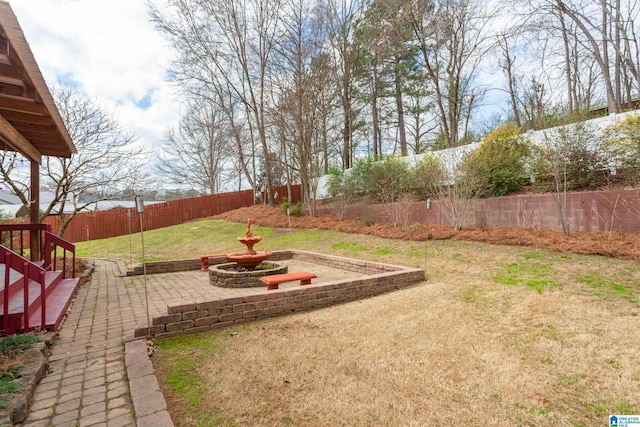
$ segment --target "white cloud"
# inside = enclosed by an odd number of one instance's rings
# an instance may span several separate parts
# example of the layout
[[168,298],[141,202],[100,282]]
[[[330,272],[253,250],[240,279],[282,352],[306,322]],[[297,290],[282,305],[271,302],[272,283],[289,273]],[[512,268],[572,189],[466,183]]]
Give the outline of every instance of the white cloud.
[[156,31],[148,16],[146,4],[143,0],[111,0],[107,1],[89,0],[14,0],[10,2],[48,85],[52,86],[61,82],[73,82],[102,105],[112,111],[123,126],[138,133],[141,142],[148,146],[156,145],[160,140],[164,131],[179,120],[179,107],[170,84],[166,79],[166,69],[171,53],[160,33]]

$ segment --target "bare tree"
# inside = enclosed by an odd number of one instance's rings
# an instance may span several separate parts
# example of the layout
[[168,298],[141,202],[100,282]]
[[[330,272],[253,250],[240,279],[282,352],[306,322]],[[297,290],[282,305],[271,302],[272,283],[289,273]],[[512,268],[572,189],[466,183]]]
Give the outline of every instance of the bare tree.
[[195,91],[218,94],[217,100],[224,100],[228,108],[242,106],[246,124],[245,134],[253,143],[252,147],[258,146],[261,154],[262,170],[266,173],[265,188],[270,206],[274,206],[270,158],[269,154],[272,150],[268,135],[268,114],[274,99],[270,86],[273,69],[273,52],[280,30],[279,11],[282,3],[278,0],[261,0],[210,2],[183,0],[168,0],[169,12],[165,14],[149,2],[150,15],[156,26],[180,54],[172,67],[178,81]]
[[204,100],[200,100],[190,107],[189,111],[182,119],[177,130],[170,130],[165,135],[163,145],[164,153],[156,167],[161,176],[168,182],[187,188],[194,189],[200,194],[214,194],[220,190],[223,171],[232,156],[232,133],[225,116],[216,106]]
[[513,119],[515,123],[518,127],[522,126],[519,110],[519,103],[517,77],[515,74],[515,62],[516,58],[513,56],[507,36],[504,32],[498,35],[498,45],[503,55],[503,60],[500,64],[500,66],[503,70],[507,79],[508,92],[509,94],[512,111]]
[[329,205],[336,215],[339,221],[343,220],[345,215],[356,196],[356,192],[355,183],[351,176],[343,170],[338,168],[333,168],[330,172],[327,181],[327,190],[329,202]]
[[461,229],[471,209],[471,201],[480,196],[486,187],[487,176],[482,174],[474,173],[472,162],[474,154],[472,151],[454,151],[448,150],[442,153],[441,159],[443,159],[442,180],[437,183],[436,191],[437,197],[441,204],[444,213],[456,231]]
[[335,78],[339,89],[339,97],[341,102],[343,127],[342,132],[342,146],[341,155],[343,168],[351,168],[352,162],[354,145],[353,140],[357,110],[354,106],[355,102],[354,97],[353,74],[356,53],[353,41],[357,18],[364,8],[363,0],[328,0],[326,7],[327,21],[331,51],[337,65]]
[[[576,37],[578,41],[589,53],[598,65],[610,113],[619,112],[626,103],[631,101],[631,93],[638,90],[640,81],[640,53],[634,18],[638,15],[640,6],[637,2],[616,0],[611,2],[602,0],[595,1],[579,0],[546,0],[542,3],[550,12],[558,15],[563,28],[566,28],[566,20],[572,21],[578,31]],[[563,36],[567,36],[568,32],[563,32]],[[566,40],[565,46],[569,45]]]
[[24,206],[30,206],[29,184],[30,180],[28,165],[25,169],[24,159],[19,153],[7,151],[0,151],[0,175],[2,178],[2,184],[12,193],[19,197]]
[[319,110],[324,92],[321,87],[315,88],[324,81],[314,74],[313,61],[321,54],[324,41],[326,36],[322,21],[323,15],[317,8],[312,8],[310,3],[302,0],[290,0],[282,5],[281,16],[283,30],[275,49],[278,73],[274,80],[275,92],[279,100],[274,116],[278,117],[277,123],[283,144],[283,161],[296,171],[302,185],[304,201],[308,203],[310,215],[315,216],[315,195],[317,188],[317,179],[325,169],[323,152],[326,151],[317,135],[319,114]]
[[482,56],[492,47],[493,43],[487,30],[492,18],[476,0],[442,0],[433,2],[414,2],[412,9],[412,21],[416,38],[419,44],[422,64],[432,84],[435,104],[448,147],[458,146],[467,131],[472,112],[483,96],[482,90],[474,84],[474,79],[479,67]]
[[544,131],[542,144],[538,147],[537,170],[538,175],[549,175],[553,178],[554,192],[554,199],[557,205],[564,235],[568,235],[570,231],[567,216],[567,192],[572,189],[579,189],[589,185],[592,181],[596,170],[603,168],[602,159],[602,148],[599,137],[593,128],[583,123],[579,123],[561,127],[554,130]]
[[[136,138],[134,134],[123,129],[110,112],[103,108],[95,101],[73,88],[55,88],[52,93],[66,127],[77,149],[77,153],[68,158],[44,157],[41,167],[42,188],[51,192],[53,197],[48,206],[41,207],[41,220],[52,214],[58,215],[62,221],[58,235],[63,236],[66,229],[77,214],[97,201],[110,200],[123,197],[123,192],[129,188],[141,188],[145,182],[146,175],[143,166],[148,158],[144,148],[135,145]],[[15,172],[15,159],[1,163],[0,170],[8,185],[22,201],[25,205],[29,205],[28,187]]]
[[[427,80],[423,77],[419,77],[411,79],[405,93],[406,106],[405,113],[407,120],[407,130],[409,137],[407,144],[412,150],[413,154],[419,154],[424,152],[430,145],[426,140],[428,135],[438,128],[438,122],[431,112],[433,108],[433,103],[429,100],[431,99],[430,92]],[[421,70],[416,71],[422,74]]]

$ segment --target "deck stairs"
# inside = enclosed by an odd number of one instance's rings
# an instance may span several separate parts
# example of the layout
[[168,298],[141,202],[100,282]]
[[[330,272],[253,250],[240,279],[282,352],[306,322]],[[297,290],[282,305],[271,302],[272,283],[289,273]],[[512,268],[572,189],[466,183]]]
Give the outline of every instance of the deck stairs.
[[[75,246],[53,235],[44,236],[46,250],[44,260],[40,261],[32,261],[4,246],[0,246],[0,334],[5,335],[27,332],[35,330],[45,330],[54,331],[59,328],[78,288],[79,279],[75,277]],[[63,254],[59,266],[58,250],[62,246]],[[72,259],[67,259],[68,250],[73,254]],[[68,274],[68,269],[74,273]]]

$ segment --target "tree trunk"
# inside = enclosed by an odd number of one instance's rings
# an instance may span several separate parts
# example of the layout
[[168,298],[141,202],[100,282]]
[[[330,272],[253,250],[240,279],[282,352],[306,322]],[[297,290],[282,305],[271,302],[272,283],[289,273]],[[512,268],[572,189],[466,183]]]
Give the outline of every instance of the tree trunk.
[[395,59],[394,75],[395,79],[395,97],[398,119],[398,127],[401,156],[408,156],[406,133],[404,118],[404,111],[402,97],[402,80],[400,66],[400,62],[398,58]]

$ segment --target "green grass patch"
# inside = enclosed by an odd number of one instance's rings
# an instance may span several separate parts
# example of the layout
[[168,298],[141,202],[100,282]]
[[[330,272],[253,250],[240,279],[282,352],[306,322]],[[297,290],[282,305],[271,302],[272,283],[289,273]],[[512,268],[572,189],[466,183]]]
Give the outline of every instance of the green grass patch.
[[604,275],[598,272],[592,271],[590,272],[582,272],[574,276],[575,280],[592,288],[594,296],[606,298],[617,298],[622,299],[634,304],[639,304],[638,294],[640,287],[637,283],[632,283],[633,275],[624,275],[626,278],[618,278]]
[[197,374],[197,366],[205,359],[219,351],[220,338],[230,337],[231,333],[219,334],[208,334],[200,333],[159,340],[155,342],[161,353],[161,357],[166,360],[171,368],[166,374],[166,383],[170,388],[172,392],[182,397],[193,411],[193,416],[197,421],[197,426],[214,426],[233,425],[233,422],[219,418],[213,413],[206,411],[202,404],[204,396],[213,384],[206,384]]
[[[241,252],[247,248],[236,240],[245,234],[246,224],[237,223],[220,220],[205,219],[159,229],[144,231],[145,253],[146,261],[197,258],[203,254]],[[264,237],[253,249],[258,250],[275,250],[292,249],[315,250],[329,247],[333,243],[344,239],[345,234],[331,231],[297,229],[286,231],[274,228],[252,225],[252,235]],[[141,262],[142,245],[140,233],[129,235],[76,243],[76,254],[80,257],[102,258],[127,262],[132,258],[134,262]]]
[[35,343],[38,342],[38,338],[35,334],[30,333],[26,334],[12,336],[5,336],[0,338],[0,356],[8,356],[14,353],[18,352],[22,352],[32,348]]
[[10,395],[20,391],[21,387],[17,379],[22,376],[23,365],[20,361],[20,356],[27,350],[33,347],[38,341],[38,337],[34,334],[29,333],[20,335],[0,337],[0,357],[2,360],[2,365],[6,367],[0,373],[0,409],[6,408],[8,399]]
[[527,259],[544,259],[548,257],[549,253],[545,251],[539,250],[535,250],[537,251],[530,251],[520,254],[521,257]]
[[587,410],[599,414],[633,415],[638,414],[640,410],[640,407],[637,403],[633,404],[626,400],[614,398],[606,398],[592,405],[587,406]]
[[372,254],[379,255],[388,255],[395,254],[399,253],[399,251],[389,247],[384,246],[382,247],[377,247],[372,249],[358,242],[339,242],[331,245],[332,249],[341,251],[346,252],[368,252]]
[[438,241],[439,245],[443,247],[456,248],[467,247],[471,245],[471,243],[466,241],[454,240],[445,240],[441,241]]
[[359,243],[355,242],[339,242],[332,245],[332,249],[346,251],[351,251],[355,252],[360,251],[367,251],[368,249],[367,247]]
[[547,264],[543,264],[539,262],[529,262],[527,263],[512,263],[502,268],[502,271],[494,276],[493,280],[497,283],[510,286],[525,286],[540,292],[560,286],[552,276],[555,271]]
[[477,285],[472,285],[462,290],[460,294],[461,297],[464,301],[472,303],[477,302],[491,302],[491,299],[488,294],[490,292],[486,289]]
[[382,255],[388,255],[400,253],[398,251],[392,248],[386,247],[379,247],[377,248],[376,248],[371,251],[373,254]]
[[560,377],[560,381],[567,386],[571,387],[577,385],[580,381],[580,376],[576,375],[563,375]]

